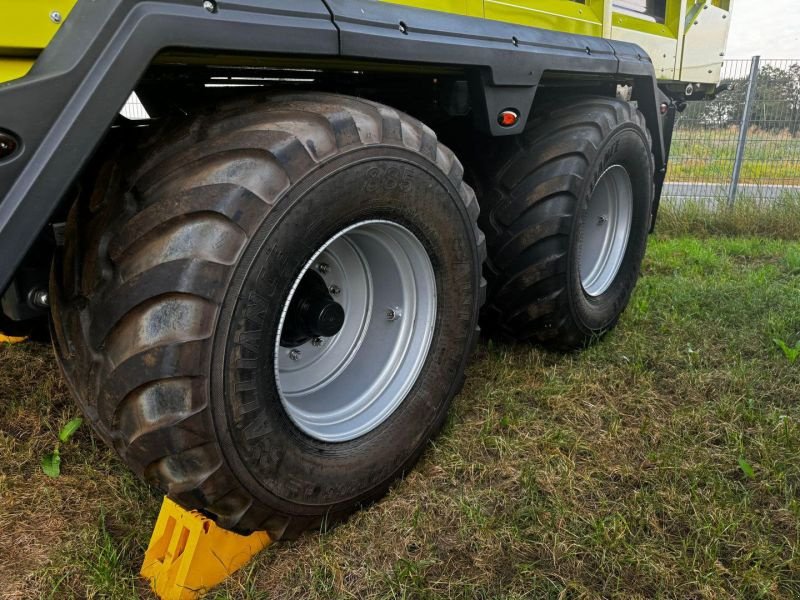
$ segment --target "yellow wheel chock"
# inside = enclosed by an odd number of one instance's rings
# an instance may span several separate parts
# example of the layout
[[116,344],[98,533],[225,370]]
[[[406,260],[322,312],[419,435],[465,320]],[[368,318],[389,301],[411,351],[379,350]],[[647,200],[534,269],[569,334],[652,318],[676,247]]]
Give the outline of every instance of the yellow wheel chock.
[[12,336],[6,335],[0,332],[0,344],[4,343],[13,344],[20,343],[26,340],[26,337],[22,337]]
[[218,527],[213,521],[194,511],[186,511],[165,496],[142,566],[141,575],[147,579],[156,595],[163,600],[189,600],[197,598],[235,572],[272,541],[266,532],[256,532],[245,537]]

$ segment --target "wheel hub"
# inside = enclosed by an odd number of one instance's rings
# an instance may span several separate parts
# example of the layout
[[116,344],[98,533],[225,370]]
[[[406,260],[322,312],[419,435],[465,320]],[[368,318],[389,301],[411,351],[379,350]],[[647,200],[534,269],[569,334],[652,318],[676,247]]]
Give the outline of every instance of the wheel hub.
[[279,325],[275,356],[276,381],[283,406],[290,419],[306,434],[321,441],[340,442],[355,439],[377,427],[399,407],[416,381],[425,362],[433,335],[436,313],[436,285],[432,263],[421,241],[404,226],[384,219],[359,222],[343,230],[324,244],[306,264],[296,279],[285,303]]
[[343,307],[331,297],[326,284],[321,275],[310,269],[300,282],[287,311],[281,337],[280,346],[288,348],[296,347],[314,338],[335,336],[340,331],[344,323],[345,315]]
[[612,165],[601,175],[587,204],[580,227],[581,243],[581,251],[579,259],[579,268],[581,283],[586,294],[594,297],[602,295],[610,288],[622,264],[626,251],[631,228],[633,200],[632,186],[627,170],[620,165]]

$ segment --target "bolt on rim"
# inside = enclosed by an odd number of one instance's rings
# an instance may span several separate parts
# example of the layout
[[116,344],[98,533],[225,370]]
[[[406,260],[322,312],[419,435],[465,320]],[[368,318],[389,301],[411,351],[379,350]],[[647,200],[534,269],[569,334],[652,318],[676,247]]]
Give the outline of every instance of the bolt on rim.
[[600,296],[609,289],[617,275],[624,259],[631,230],[633,203],[633,194],[630,178],[625,168],[620,165],[614,165],[605,170],[598,181],[585,209],[580,226],[581,246],[579,261],[579,272],[583,289],[586,294],[593,297]]
[[[435,325],[437,300],[435,276],[431,261],[421,241],[406,227],[388,220],[366,220],[345,228],[321,246],[303,268],[294,282],[282,309],[274,352],[274,367],[278,391],[285,411],[296,426],[312,438],[328,442],[343,442],[362,436],[380,425],[399,407],[416,381],[428,355]],[[342,308],[343,318],[338,319],[339,310],[334,304]]]

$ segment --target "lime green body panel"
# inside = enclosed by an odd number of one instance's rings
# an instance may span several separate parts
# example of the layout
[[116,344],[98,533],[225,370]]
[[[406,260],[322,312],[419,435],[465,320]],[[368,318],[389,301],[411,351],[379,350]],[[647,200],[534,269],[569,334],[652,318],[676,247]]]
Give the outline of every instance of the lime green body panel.
[[568,0],[484,0],[484,16],[490,19],[570,33],[600,37],[604,34],[603,29],[606,7],[610,0],[586,0],[584,4]]
[[39,53],[50,41],[74,5],[76,0],[0,0],[0,82],[6,81],[20,77],[27,73]]
[[74,4],[75,0],[1,0],[0,5],[0,50],[4,53],[10,51],[24,53],[39,50],[47,45],[59,27],[58,17],[53,13],[58,13],[65,18]]
[[425,9],[461,15],[477,17],[484,17],[483,0],[408,0],[400,3],[409,6]]
[[[666,0],[665,12],[656,19],[637,14],[625,6],[625,0],[383,0],[398,4],[455,14],[489,19],[564,32],[638,43],[652,58],[659,80],[682,81],[682,72],[692,76],[691,83],[717,83],[721,58],[724,54],[731,0]],[[0,0],[0,82],[22,77],[29,70],[38,53],[49,43],[77,0]],[[697,34],[690,45],[686,43],[691,28],[699,22],[699,17],[703,17],[705,27],[713,30],[714,36],[704,36],[714,40],[704,44]]]

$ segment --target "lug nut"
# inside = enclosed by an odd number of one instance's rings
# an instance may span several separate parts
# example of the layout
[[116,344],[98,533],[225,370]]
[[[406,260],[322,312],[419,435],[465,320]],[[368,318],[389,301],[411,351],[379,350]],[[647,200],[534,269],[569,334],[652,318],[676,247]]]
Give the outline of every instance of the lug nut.
[[317,347],[321,347],[323,344],[323,339],[320,337],[314,337],[311,342],[312,346]]
[[335,285],[331,285],[329,288],[329,292],[333,295],[336,295],[340,294],[341,290],[340,286]]
[[324,274],[328,273],[329,269],[329,265],[326,263],[322,262],[317,265],[317,269],[319,273]]
[[402,316],[401,310],[397,307],[393,308],[389,308],[386,312],[386,316],[387,320],[392,321],[396,320]]
[[289,358],[294,361],[298,361],[300,359],[301,355],[301,351],[297,349],[292,349],[289,353]]
[[598,224],[599,226],[603,225],[608,222],[608,217],[603,215],[604,216],[600,216],[598,220]]

